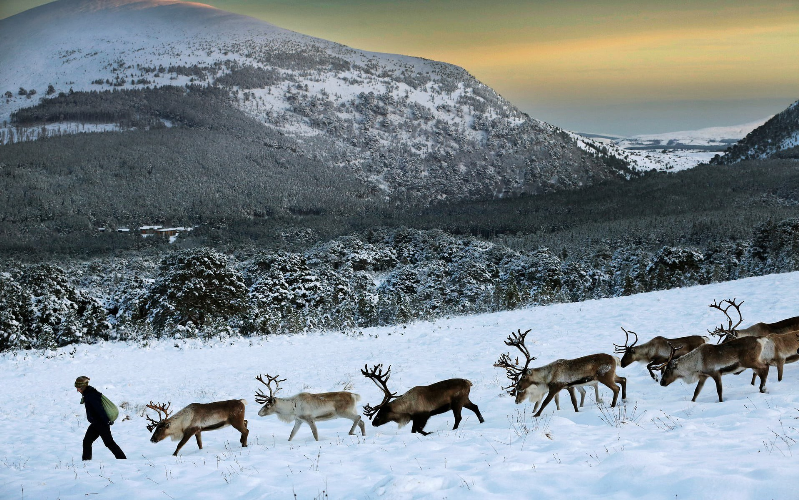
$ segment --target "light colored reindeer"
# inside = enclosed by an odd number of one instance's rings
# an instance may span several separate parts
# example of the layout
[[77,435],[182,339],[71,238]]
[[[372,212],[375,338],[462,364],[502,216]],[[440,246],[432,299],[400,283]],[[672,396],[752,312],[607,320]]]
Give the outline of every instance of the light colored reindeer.
[[170,403],[165,404],[156,404],[151,401],[146,407],[156,411],[159,417],[158,421],[146,416],[149,422],[147,429],[152,432],[151,443],[157,443],[170,436],[173,441],[181,439],[173,454],[175,456],[191,437],[195,436],[198,447],[202,450],[201,432],[218,429],[231,425],[241,433],[240,443],[243,447],[247,447],[247,438],[249,433],[245,416],[245,410],[246,400],[231,400],[209,403],[193,403],[182,409],[172,416],[169,416]]
[[[257,415],[266,416],[276,414],[281,421],[289,423],[293,421],[295,424],[290,434],[289,441],[293,439],[303,422],[307,423],[311,429],[315,440],[319,441],[317,428],[314,422],[330,420],[337,418],[345,418],[353,421],[349,434],[354,435],[356,427],[360,427],[363,436],[365,433],[365,425],[355,406],[360,399],[359,395],[344,391],[324,393],[300,393],[288,398],[275,397],[280,388],[278,384],[286,379],[278,380],[279,375],[272,377],[266,373],[267,381],[263,381],[263,376],[259,375],[256,379],[268,387],[269,395],[264,394],[261,390],[257,391],[255,397],[256,402],[263,405]],[[275,387],[271,387],[274,381]]]
[[[654,368],[664,371],[659,384],[664,387],[669,385],[678,379],[683,379],[688,383],[698,381],[692,400],[695,402],[707,378],[711,378],[715,381],[720,402],[724,401],[721,376],[729,373],[738,374],[748,368],[752,368],[761,379],[760,392],[766,392],[765,387],[769,366],[765,360],[773,357],[774,343],[767,338],[745,337],[717,345],[711,344],[704,344],[678,359],[672,356],[663,364]],[[672,346],[672,353],[676,353],[680,346]]]
[[606,354],[595,354],[570,360],[560,359],[539,368],[529,368],[530,361],[537,359],[531,355],[524,343],[529,330],[523,333],[519,330],[509,336],[504,344],[518,348],[526,358],[524,366],[520,368],[518,357],[514,363],[508,354],[503,354],[494,366],[506,369],[506,374],[514,383],[510,386],[506,387],[515,398],[516,403],[520,404],[526,399],[537,402],[546,393],[546,397],[534,416],[538,417],[550,401],[557,396],[558,392],[564,389],[568,389],[575,412],[579,411],[574,392],[574,388],[599,382],[610,388],[614,394],[611,406],[615,408],[620,390],[617,383],[621,385],[622,398],[626,400],[626,378],[615,375],[615,371],[620,361],[617,357]]

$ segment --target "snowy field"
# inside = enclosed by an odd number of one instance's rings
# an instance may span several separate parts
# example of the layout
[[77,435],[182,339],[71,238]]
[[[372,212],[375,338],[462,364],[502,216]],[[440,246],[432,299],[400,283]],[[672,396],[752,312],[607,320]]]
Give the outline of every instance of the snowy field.
[[[744,324],[777,320],[798,314],[799,272],[634,296],[371,329],[352,335],[330,332],[264,338],[199,341],[163,341],[145,345],[111,343],[0,356],[3,383],[0,392],[0,499],[156,499],[489,498],[750,499],[797,498],[796,451],[799,455],[799,364],[787,366],[781,384],[772,368],[766,395],[749,385],[750,373],[723,377],[726,401],[718,404],[713,382],[707,384],[696,403],[689,402],[694,388],[678,381],[665,389],[651,380],[642,364],[618,370],[628,381],[628,401],[616,410],[596,406],[591,395],[582,412],[574,413],[564,396],[561,412],[550,405],[541,419],[532,419],[530,404],[517,405],[502,390],[506,375],[491,364],[508,348],[502,342],[513,330],[533,329],[527,340],[539,366],[558,358],[610,351],[625,338],[620,327],[635,330],[645,340],[657,334],[672,336],[704,333],[722,321],[720,313],[707,307],[712,301],[735,297],[743,301]],[[351,423],[345,419],[319,423],[320,441],[316,443],[305,425],[292,443],[287,440],[292,425],[257,416],[255,375],[268,372],[288,379],[281,394],[349,388],[363,396],[361,403],[379,404],[381,393],[358,372],[367,363],[392,364],[391,390],[398,391],[452,377],[466,377],[473,382],[471,397],[487,420],[483,425],[467,409],[459,430],[452,431],[452,413],[432,417],[425,429],[434,433],[424,438],[392,423],[377,429],[368,424],[366,437],[346,435]],[[173,441],[151,444],[141,410],[148,401],[172,401],[172,407],[231,398],[248,398],[249,448],[240,448],[237,432],[229,428],[203,433],[203,451],[191,440],[175,459]],[[93,384],[118,404],[127,403],[112,431],[130,460],[117,462],[98,439],[91,462],[80,461],[81,440],[88,424],[72,383],[77,375],[90,375]],[[608,402],[612,394],[605,387],[601,395]]]

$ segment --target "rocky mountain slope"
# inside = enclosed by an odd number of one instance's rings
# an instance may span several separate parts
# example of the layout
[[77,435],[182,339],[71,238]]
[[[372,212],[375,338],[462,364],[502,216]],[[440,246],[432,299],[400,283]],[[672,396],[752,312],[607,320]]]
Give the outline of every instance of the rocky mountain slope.
[[[47,137],[13,153],[17,167],[35,165],[43,148],[94,148],[102,151],[107,145],[109,132],[131,134],[121,147],[133,163],[149,162],[139,151],[173,129],[193,129],[186,110],[176,113],[167,108],[141,104],[145,92],[150,102],[175,101],[154,96],[169,86],[181,87],[185,95],[207,86],[219,87],[217,103],[235,107],[247,117],[248,127],[230,131],[234,140],[262,134],[261,148],[281,148],[357,183],[360,197],[416,201],[486,198],[577,188],[606,179],[636,175],[629,162],[599,143],[574,136],[526,115],[460,67],[413,57],[367,52],[285,30],[259,20],[198,4],[166,0],[59,0],[0,21],[0,89],[5,98],[0,101],[0,140],[6,153],[31,140]],[[295,169],[291,157],[269,158],[257,166],[271,173]],[[82,132],[103,132],[81,140],[79,147],[61,137]],[[233,170],[241,166],[212,156],[204,161]],[[192,138],[184,134],[180,142],[183,152],[192,152]],[[160,151],[160,158],[179,156],[180,151]],[[43,177],[53,176],[48,167],[39,165]],[[168,181],[170,160],[165,162],[164,181]],[[119,161],[113,160],[108,168],[119,169]],[[208,142],[207,132],[194,140]],[[214,186],[227,178],[213,177]]]

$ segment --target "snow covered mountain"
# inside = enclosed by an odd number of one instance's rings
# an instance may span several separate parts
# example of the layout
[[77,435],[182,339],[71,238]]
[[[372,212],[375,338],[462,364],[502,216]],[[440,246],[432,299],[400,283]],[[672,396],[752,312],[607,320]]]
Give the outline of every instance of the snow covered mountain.
[[759,160],[771,158],[799,158],[799,101],[796,101],[785,110],[772,117],[763,124],[749,133],[740,141],[727,150],[725,154],[714,157],[712,163],[719,164],[730,164],[748,160]]
[[419,58],[363,51],[286,30],[256,19],[227,12],[201,4],[167,0],[59,0],[0,21],[0,90],[6,97],[0,101],[0,144],[66,134],[180,126],[161,109],[152,110],[148,125],[70,111],[72,93],[112,90],[134,92],[168,86],[215,85],[229,92],[231,104],[264,126],[298,143],[290,147],[331,166],[343,168],[374,189],[375,195],[440,199],[501,196],[579,187],[613,177],[634,175],[628,163],[592,140],[575,141],[572,136],[546,123],[530,118],[460,67]]

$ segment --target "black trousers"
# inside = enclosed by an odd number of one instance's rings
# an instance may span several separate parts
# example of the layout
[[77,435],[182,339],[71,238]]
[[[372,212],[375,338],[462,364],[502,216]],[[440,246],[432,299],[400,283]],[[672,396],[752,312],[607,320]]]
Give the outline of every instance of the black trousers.
[[83,442],[83,451],[82,460],[92,460],[92,445],[98,437],[102,438],[104,444],[113,454],[118,459],[127,459],[124,453],[114,440],[111,434],[110,426],[106,425],[100,425],[92,423],[87,430]]

